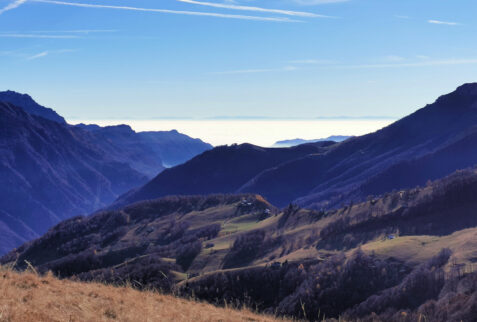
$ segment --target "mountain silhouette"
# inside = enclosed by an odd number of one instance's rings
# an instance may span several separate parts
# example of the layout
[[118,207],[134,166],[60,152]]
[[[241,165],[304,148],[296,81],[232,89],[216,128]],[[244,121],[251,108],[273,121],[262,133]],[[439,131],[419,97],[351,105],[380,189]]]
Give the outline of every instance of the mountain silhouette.
[[54,111],[53,109],[45,107],[39,104],[32,99],[32,97],[26,94],[21,94],[17,92],[13,91],[4,91],[0,93],[0,102],[7,102],[12,104],[16,106],[22,107],[27,113],[45,118],[59,123],[66,124],[65,119]]

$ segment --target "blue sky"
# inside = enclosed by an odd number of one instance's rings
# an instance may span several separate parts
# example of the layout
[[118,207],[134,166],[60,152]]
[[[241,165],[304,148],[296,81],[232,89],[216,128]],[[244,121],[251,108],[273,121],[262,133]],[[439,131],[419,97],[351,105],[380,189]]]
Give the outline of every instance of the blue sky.
[[307,118],[337,116],[404,116],[465,82],[477,81],[477,22],[475,18],[477,1],[473,0],[273,0],[198,1],[194,0],[73,0],[69,1],[31,0],[0,0],[0,88],[29,93],[41,103],[54,108],[68,118],[119,118],[247,116],[259,116],[289,118]]

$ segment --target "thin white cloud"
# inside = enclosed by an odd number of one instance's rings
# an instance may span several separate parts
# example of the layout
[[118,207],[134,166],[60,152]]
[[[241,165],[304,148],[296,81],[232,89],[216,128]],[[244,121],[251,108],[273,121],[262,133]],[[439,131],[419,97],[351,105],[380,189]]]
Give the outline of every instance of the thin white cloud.
[[43,30],[31,31],[31,33],[46,33],[44,34],[53,33],[57,33],[64,34],[62,33],[76,34],[80,34],[101,33],[113,33],[118,32],[118,30],[112,29],[79,29],[77,30]]
[[67,53],[75,52],[78,50],[72,49],[61,49],[59,50],[46,50],[36,53],[26,52],[22,50],[10,50],[0,51],[0,56],[13,58],[25,60],[34,60],[51,55],[55,55]]
[[326,65],[335,63],[335,62],[331,60],[319,59],[302,59],[300,60],[293,60],[288,63],[294,64],[307,65]]
[[294,2],[303,5],[309,5],[307,6],[318,5],[326,4],[341,3],[350,1],[352,0],[294,0]]
[[25,59],[30,60],[34,60],[40,58],[45,57],[49,55],[56,54],[62,54],[67,53],[74,52],[77,50],[67,49],[60,49],[62,50],[44,51],[39,53],[31,56],[29,56]]
[[329,16],[312,13],[307,12],[295,11],[276,9],[271,9],[259,7],[238,5],[234,4],[224,3],[218,3],[204,2],[192,0],[177,0],[177,1],[190,4],[199,5],[217,8],[246,11],[250,11],[268,13],[280,14],[284,15],[304,17],[321,18],[332,18]]
[[261,69],[255,69],[235,70],[219,72],[214,72],[210,74],[220,75],[224,75],[245,74],[253,74],[260,73],[281,72],[293,71],[297,70],[297,68],[293,66],[286,66],[282,68]]
[[425,55],[416,55],[416,58],[423,60],[427,60],[431,58],[430,57]]
[[124,6],[103,5],[95,4],[77,3],[60,1],[50,0],[30,0],[36,2],[68,6],[88,8],[97,8],[108,9],[123,10],[145,12],[149,12],[171,14],[183,15],[196,16],[204,16],[220,18],[232,19],[251,20],[256,21],[279,22],[300,22],[300,21],[287,18],[277,17],[264,17],[243,15],[225,14],[209,12],[182,11],[178,10],[144,8]]
[[410,19],[410,16],[402,15],[395,15],[394,17],[399,19],[403,19],[406,20]]
[[21,55],[18,50],[3,50],[5,51],[0,51],[0,56],[10,56],[14,57],[15,56],[19,56]]
[[428,23],[432,24],[443,25],[453,26],[460,25],[460,23],[455,22],[451,22],[436,20],[428,20]]
[[47,51],[45,51],[34,55],[27,58],[27,60],[33,60],[47,56],[50,53]]
[[444,60],[425,60],[417,62],[407,63],[372,64],[352,65],[346,65],[336,66],[336,68],[343,69],[368,69],[391,68],[395,68],[418,67],[439,66],[458,65],[473,65],[477,64],[477,59],[446,59]]
[[220,75],[249,74],[280,72],[284,72],[300,70],[330,69],[375,69],[398,68],[428,67],[439,66],[466,65],[477,65],[477,59],[452,59],[432,60],[425,56],[415,56],[420,59],[420,61],[410,62],[381,63],[373,64],[342,65],[330,64],[324,64],[307,68],[298,68],[294,66],[288,66],[281,68],[259,69],[253,69],[235,70],[209,73],[209,74]]
[[53,35],[37,34],[31,33],[27,34],[23,33],[0,33],[0,38],[21,38],[52,39],[72,39],[79,38],[78,36],[72,35]]
[[389,55],[383,58],[385,59],[385,60],[389,62],[400,62],[405,60],[405,58],[397,55]]
[[5,7],[1,9],[0,10],[0,15],[7,11],[12,10],[20,6],[26,2],[28,0],[16,0]]

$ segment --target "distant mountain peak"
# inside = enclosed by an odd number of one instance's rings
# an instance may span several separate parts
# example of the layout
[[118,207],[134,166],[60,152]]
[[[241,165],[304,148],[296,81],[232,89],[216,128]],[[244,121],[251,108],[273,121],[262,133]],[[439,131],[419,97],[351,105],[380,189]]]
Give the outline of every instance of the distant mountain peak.
[[111,131],[120,132],[126,134],[135,133],[135,132],[131,127],[131,126],[124,124],[118,124],[120,125],[107,126],[102,129]]
[[448,117],[452,115],[456,117],[468,117],[469,115],[465,116],[464,113],[469,112],[475,114],[473,110],[477,109],[477,83],[467,83],[458,87],[453,91],[438,97],[436,101],[431,104],[426,105],[425,107],[417,111],[416,113],[427,113],[430,111],[434,111],[427,115],[429,119],[433,117],[432,114],[437,113],[434,117],[446,115]]
[[467,83],[460,86],[454,91],[439,97],[436,102],[437,103],[444,101],[447,99],[454,99],[457,97],[467,99],[475,100],[477,97],[477,83]]
[[303,144],[322,142],[332,141],[333,142],[341,142],[346,140],[350,138],[352,136],[335,135],[324,138],[323,138],[311,140],[307,140],[299,138],[287,140],[278,141],[274,143],[272,147],[291,147]]
[[26,112],[30,114],[42,117],[49,120],[57,122],[57,123],[66,124],[65,119],[55,112],[53,109],[45,107],[39,104],[28,94],[24,94],[9,90],[0,92],[0,101],[9,103],[21,108]]
[[5,90],[7,91],[2,92],[8,95],[11,95],[20,96],[33,101],[32,97],[31,96],[27,94],[21,93],[15,91],[9,90]]
[[458,87],[455,92],[456,93],[461,95],[472,96],[477,96],[477,82],[473,83],[467,83]]

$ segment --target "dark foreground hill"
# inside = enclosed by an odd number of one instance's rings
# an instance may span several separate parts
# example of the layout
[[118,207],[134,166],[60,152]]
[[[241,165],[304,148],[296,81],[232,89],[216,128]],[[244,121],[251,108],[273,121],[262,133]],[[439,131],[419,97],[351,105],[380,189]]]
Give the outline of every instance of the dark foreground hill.
[[170,197],[138,203],[116,210],[102,212],[89,217],[78,217],[61,223],[39,239],[26,244],[1,259],[2,264],[15,263],[17,268],[26,268],[30,263],[40,272],[51,271],[58,276],[115,283],[129,282],[139,289],[155,288],[201,299],[220,305],[231,303],[253,307],[264,312],[314,320],[342,317],[347,320],[378,321],[414,321],[423,316],[429,321],[474,321],[477,304],[477,276],[473,269],[477,256],[477,221],[474,211],[477,206],[477,170],[464,170],[422,187],[385,194],[381,197],[335,210],[323,211],[307,210],[291,205],[280,212],[258,195],[213,195],[205,197]]
[[[424,185],[426,181],[441,178],[457,170],[477,164],[477,84],[467,84],[458,88],[455,92],[442,96],[435,102],[377,132],[354,138],[299,156],[266,164],[261,163],[260,155],[249,154],[249,149],[243,148],[243,152],[238,148],[219,148],[207,154],[207,165],[197,162],[206,158],[192,160],[184,165],[163,173],[138,191],[130,193],[123,201],[135,201],[172,194],[223,192],[254,193],[261,194],[277,206],[284,206],[291,202],[295,202],[303,206],[316,209],[329,209],[339,207],[346,203],[363,201],[368,195],[378,195],[397,189],[411,188],[417,185]],[[214,184],[220,180],[226,181],[237,173],[244,173],[240,184]],[[207,166],[226,163],[227,167]]]

